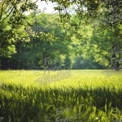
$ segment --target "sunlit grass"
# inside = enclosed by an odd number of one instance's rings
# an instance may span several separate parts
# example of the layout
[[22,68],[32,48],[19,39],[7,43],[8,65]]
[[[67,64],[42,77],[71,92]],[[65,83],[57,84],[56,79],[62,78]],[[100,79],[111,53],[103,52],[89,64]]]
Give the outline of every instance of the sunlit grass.
[[17,84],[21,84],[24,86],[30,86],[32,85],[38,87],[49,87],[53,88],[53,87],[57,88],[66,87],[72,87],[74,88],[87,86],[93,88],[98,87],[102,87],[102,86],[106,87],[110,87],[114,85],[116,87],[122,87],[122,71],[106,70],[71,70],[53,71],[49,71],[31,70],[11,70],[9,71],[0,71],[0,82],[3,83]]
[[122,71],[104,70],[74,70],[50,71],[28,70],[16,70],[18,71],[11,70],[8,71],[0,71],[0,117],[3,117],[5,121],[16,122],[56,122],[60,121],[71,122],[121,122],[122,120],[122,103],[121,105],[122,99]]

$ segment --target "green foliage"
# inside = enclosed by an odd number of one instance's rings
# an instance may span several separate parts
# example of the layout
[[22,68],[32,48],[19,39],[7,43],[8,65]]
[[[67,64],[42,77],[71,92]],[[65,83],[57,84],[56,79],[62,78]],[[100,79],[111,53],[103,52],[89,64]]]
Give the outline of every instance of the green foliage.
[[104,68],[104,66],[97,64],[99,63],[93,62],[92,58],[91,60],[89,59],[85,59],[81,57],[77,57],[75,58],[74,59],[74,63],[72,68],[75,69],[98,69],[96,68],[100,69]]
[[[122,45],[122,41],[121,4],[120,0],[109,1],[93,0],[92,1],[88,0],[76,1],[78,0],[69,1],[71,0],[48,0],[56,3],[55,9],[59,11],[59,16],[56,14],[54,15],[42,13],[38,10],[36,5],[36,1],[28,0],[21,1],[13,0],[10,1],[6,0],[2,0],[0,3],[0,64],[0,68],[4,69],[11,68],[17,69],[38,67],[39,68],[43,68],[44,59],[49,56],[51,60],[57,60],[58,63],[64,66],[66,62],[69,62],[69,66],[67,66],[72,68],[73,62],[73,57],[79,56],[84,59],[90,62],[91,60],[100,64],[106,67],[112,67],[111,61],[113,61],[111,52],[116,48],[118,49],[114,53],[115,55],[114,60],[118,60],[118,70],[122,63],[121,61],[122,57],[121,50]],[[30,10],[30,16],[24,13]]]
[[[121,14],[121,4],[120,0],[109,1],[91,0],[93,1],[87,0],[79,1],[76,0],[72,1],[64,1],[60,3],[58,0],[57,2],[59,6],[55,9],[59,10],[59,13],[61,18],[64,23],[64,24],[68,24],[68,26],[65,25],[66,29],[68,30],[70,35],[72,36],[73,44],[74,46],[75,44],[75,54],[82,53],[83,57],[87,58],[92,59],[97,62],[98,62],[103,65],[108,66],[110,67],[111,63],[111,51],[113,46],[114,48],[114,45],[117,45],[119,51],[121,50],[122,44],[122,39],[121,30],[120,28],[122,23]],[[119,58],[119,59],[120,66],[121,64],[120,62],[121,58]]]
[[27,35],[24,30],[24,26],[27,25],[25,21],[26,19],[26,17],[24,13],[25,12],[29,11],[27,10],[32,10],[36,8],[36,4],[29,0],[23,0],[25,1],[19,0],[20,1],[14,0],[3,0],[1,1],[0,2],[0,41],[0,58],[4,58],[6,57],[10,58],[11,56],[11,55],[16,53],[16,48],[15,43],[16,43],[18,39],[27,37]]
[[[25,37],[24,41],[22,40],[23,38],[18,39],[18,40],[15,45],[17,53],[14,55],[13,55],[11,59],[6,59],[9,60],[9,64],[10,68],[19,69],[24,68],[29,69],[33,69],[34,67],[43,68],[44,63],[44,59],[48,57],[50,59],[48,60],[53,60],[53,62],[55,62],[55,64],[52,65],[55,66],[57,65],[56,63],[60,63],[58,65],[61,66],[63,66],[64,61],[67,55],[69,55],[69,51],[70,51],[69,47],[70,43],[70,37],[67,37],[67,33],[64,30],[60,22],[59,23],[59,19],[58,15],[43,14],[34,12],[32,14],[28,16],[28,20],[30,24],[31,22],[31,26],[28,27],[26,26],[26,33],[24,33],[23,34],[21,30],[19,34],[24,35]],[[63,55],[64,59],[60,59]],[[27,38],[31,39],[28,42]],[[26,34],[27,32],[27,34],[29,37],[26,36]],[[13,65],[15,64],[15,61],[17,65]]]

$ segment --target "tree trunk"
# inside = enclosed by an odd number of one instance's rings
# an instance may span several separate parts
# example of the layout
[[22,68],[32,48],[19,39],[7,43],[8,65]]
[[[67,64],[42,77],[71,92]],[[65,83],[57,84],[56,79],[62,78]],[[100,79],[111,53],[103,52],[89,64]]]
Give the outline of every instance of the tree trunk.
[[111,53],[111,65],[112,69],[117,70],[117,71],[120,70],[120,50],[119,45],[115,44],[112,46]]

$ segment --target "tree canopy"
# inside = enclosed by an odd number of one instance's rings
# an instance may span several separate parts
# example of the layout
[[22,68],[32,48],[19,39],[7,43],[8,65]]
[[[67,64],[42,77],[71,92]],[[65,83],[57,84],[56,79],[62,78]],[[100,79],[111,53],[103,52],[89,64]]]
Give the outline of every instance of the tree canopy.
[[[122,0],[41,0],[48,2],[48,1],[56,3],[55,10],[58,10],[59,16],[57,14],[53,15],[44,13],[38,10],[38,6],[36,4],[37,1],[29,0],[2,0],[0,3],[0,67],[19,68],[26,68],[32,65],[42,68],[45,58],[50,57],[50,60],[55,59],[51,65],[59,65],[61,61],[63,67],[68,61],[70,67],[85,67],[80,64],[85,65],[85,61],[89,61],[89,67],[111,67],[118,70],[122,62],[122,10],[121,8],[122,4]],[[29,11],[29,15],[25,14]],[[14,63],[19,64],[14,66]]]
[[0,57],[9,57],[13,54],[16,53],[15,45],[14,45],[17,40],[17,38],[19,38],[27,36],[24,32],[24,25],[26,25],[29,23],[26,23],[26,17],[24,13],[27,11],[33,10],[37,8],[36,5],[36,3],[31,0],[2,0],[0,3]]
[[55,9],[60,11],[59,12],[60,16],[64,22],[65,23],[67,22],[69,25],[69,32],[73,27],[74,29],[72,33],[71,31],[71,34],[75,33],[74,34],[73,40],[77,41],[77,49],[82,50],[80,51],[79,51],[83,56],[88,57],[93,57],[95,61],[96,61],[107,66],[111,66],[116,69],[118,69],[118,68],[122,62],[121,63],[122,53],[122,11],[121,7],[122,5],[122,1],[118,0],[81,0],[76,0],[70,1],[72,0],[64,1],[55,1],[59,4],[58,5]]

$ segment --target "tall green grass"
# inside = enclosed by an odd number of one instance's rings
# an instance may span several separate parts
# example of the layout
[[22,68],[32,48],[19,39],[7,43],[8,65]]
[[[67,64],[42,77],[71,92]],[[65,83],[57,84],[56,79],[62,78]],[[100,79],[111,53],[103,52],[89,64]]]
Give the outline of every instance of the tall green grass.
[[[69,71],[62,71],[50,72],[50,74],[45,74],[41,71],[0,71],[0,79],[1,83],[0,88],[0,118],[4,118],[0,122],[121,122],[122,120],[122,71],[118,72],[102,70],[85,70],[75,71],[67,72]],[[57,75],[61,76],[61,80],[57,80],[53,76],[58,77]],[[50,77],[44,81],[47,83],[42,82],[43,77]],[[65,76],[63,77],[64,74],[68,74],[68,77]],[[59,75],[60,72],[63,75]]]

